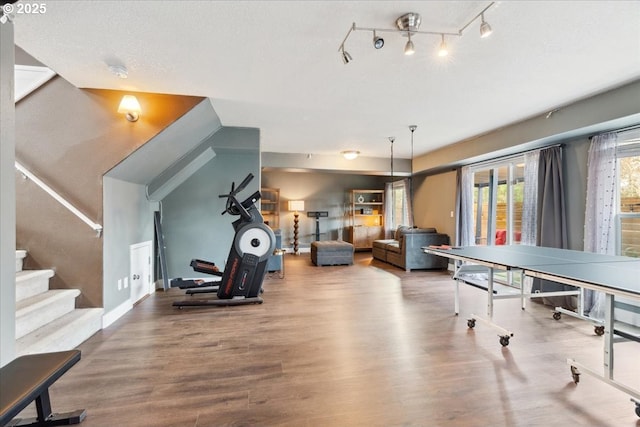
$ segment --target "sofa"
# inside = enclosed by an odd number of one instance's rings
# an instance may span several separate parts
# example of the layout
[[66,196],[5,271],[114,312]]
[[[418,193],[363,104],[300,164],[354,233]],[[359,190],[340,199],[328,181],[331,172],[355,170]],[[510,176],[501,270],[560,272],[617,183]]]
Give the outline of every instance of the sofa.
[[446,269],[448,266],[448,258],[424,253],[422,247],[433,245],[447,245],[451,243],[448,235],[439,233],[435,228],[419,228],[404,226],[399,226],[395,232],[394,239],[378,240],[374,240],[372,244],[372,253],[374,259],[385,262],[404,269],[406,271],[410,271],[416,269]]

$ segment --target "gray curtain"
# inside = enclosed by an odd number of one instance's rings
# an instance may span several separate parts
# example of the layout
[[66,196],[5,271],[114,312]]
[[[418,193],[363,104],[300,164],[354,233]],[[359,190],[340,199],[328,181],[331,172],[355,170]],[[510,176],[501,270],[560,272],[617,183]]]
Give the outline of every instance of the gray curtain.
[[384,239],[389,239],[393,238],[393,233],[395,221],[393,210],[393,182],[385,182],[385,214],[386,217],[384,223]]
[[[538,166],[538,187],[537,196],[538,204],[537,211],[536,242],[537,246],[557,248],[567,248],[567,237],[566,214],[562,169],[562,147],[558,146],[540,150]],[[554,291],[571,290],[576,288],[570,286],[559,284],[545,280],[535,279],[531,291],[549,292]],[[561,306],[573,310],[575,306],[571,297],[560,296],[558,297],[543,298],[543,303],[554,306]]]

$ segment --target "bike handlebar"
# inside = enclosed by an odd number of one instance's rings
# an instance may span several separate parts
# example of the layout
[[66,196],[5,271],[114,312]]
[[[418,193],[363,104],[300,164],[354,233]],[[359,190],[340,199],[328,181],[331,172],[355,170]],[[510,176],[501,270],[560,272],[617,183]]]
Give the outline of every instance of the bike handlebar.
[[[225,195],[219,195],[219,198],[227,198],[225,211],[222,212],[222,215],[227,212],[232,215],[241,215],[245,220],[250,220],[251,216],[248,211],[247,208],[251,206],[257,199],[255,199],[255,193],[249,198],[242,202],[239,202],[236,196],[239,192],[243,190],[254,177],[253,173],[249,173],[245,179],[240,184],[236,189],[235,187],[235,183],[232,183],[232,188],[230,193]],[[246,202],[251,201],[250,203]],[[248,206],[244,205],[248,204]]]

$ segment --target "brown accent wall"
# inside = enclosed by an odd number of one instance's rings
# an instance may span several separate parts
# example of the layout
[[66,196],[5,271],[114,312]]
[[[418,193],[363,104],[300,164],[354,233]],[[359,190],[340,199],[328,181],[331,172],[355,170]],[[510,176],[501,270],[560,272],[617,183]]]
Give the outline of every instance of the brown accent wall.
[[[103,224],[102,178],[104,174],[200,102],[203,98],[143,93],[135,93],[141,105],[142,113],[138,122],[128,122],[117,110],[120,100],[125,92],[102,90],[78,89],[60,77],[56,77],[16,105],[16,159],[95,222]],[[52,268],[56,273],[51,282],[51,288],[74,288],[82,290],[82,294],[77,300],[77,307],[103,307],[102,241],[91,228],[55,201],[32,182],[25,179],[16,171],[17,248],[28,250],[25,269]]]
[[455,212],[456,184],[456,173],[454,170],[439,174],[426,176],[423,175],[414,177],[414,198],[413,202],[414,222],[418,227],[434,227],[441,233],[448,234],[453,243],[456,235],[455,218],[451,216],[451,211]]

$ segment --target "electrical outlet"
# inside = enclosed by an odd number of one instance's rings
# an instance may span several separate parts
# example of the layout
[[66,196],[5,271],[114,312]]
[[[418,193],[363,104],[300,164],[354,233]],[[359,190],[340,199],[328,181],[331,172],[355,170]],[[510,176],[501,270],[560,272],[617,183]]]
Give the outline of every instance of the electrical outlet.
[[119,278],[117,284],[118,290],[121,290],[122,288],[122,280],[120,279]]
[[128,288],[128,276],[124,278],[124,287],[125,289]]

